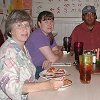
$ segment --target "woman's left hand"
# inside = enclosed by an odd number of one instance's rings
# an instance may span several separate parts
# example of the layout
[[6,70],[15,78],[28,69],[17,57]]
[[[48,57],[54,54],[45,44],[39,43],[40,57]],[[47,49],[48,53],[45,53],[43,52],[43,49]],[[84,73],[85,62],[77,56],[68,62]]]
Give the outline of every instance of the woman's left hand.
[[63,51],[59,50],[54,50],[56,51],[53,51],[55,55],[62,56],[63,56]]
[[41,66],[45,69],[49,68],[50,67],[52,63],[50,61],[46,60],[42,63],[44,64]]
[[54,78],[50,80],[50,83],[51,89],[57,90],[61,87],[63,86],[63,82],[64,78],[62,77],[58,77],[60,78]]

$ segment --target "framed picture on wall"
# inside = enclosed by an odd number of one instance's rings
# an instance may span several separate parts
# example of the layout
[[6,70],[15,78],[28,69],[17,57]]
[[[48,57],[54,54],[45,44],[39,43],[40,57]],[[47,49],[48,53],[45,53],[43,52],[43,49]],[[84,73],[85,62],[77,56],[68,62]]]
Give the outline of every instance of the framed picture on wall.
[[23,10],[24,8],[26,12],[27,11],[31,16],[32,14],[32,0],[23,0]]
[[32,8],[32,0],[12,0],[13,9],[23,9],[29,13],[31,16]]

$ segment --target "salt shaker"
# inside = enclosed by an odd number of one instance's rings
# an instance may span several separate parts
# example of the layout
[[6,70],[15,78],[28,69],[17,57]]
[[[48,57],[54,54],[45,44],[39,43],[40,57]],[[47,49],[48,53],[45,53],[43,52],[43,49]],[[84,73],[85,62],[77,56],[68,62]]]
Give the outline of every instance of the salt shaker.
[[99,47],[97,50],[96,59],[99,60],[99,50],[100,52]]
[[96,51],[94,51],[92,52],[93,60],[93,64],[97,63],[96,62]]

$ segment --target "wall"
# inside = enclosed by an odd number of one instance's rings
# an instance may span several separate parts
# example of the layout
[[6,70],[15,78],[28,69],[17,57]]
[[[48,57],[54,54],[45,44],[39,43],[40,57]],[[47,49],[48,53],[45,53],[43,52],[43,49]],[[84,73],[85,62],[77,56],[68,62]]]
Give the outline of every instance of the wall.
[[85,5],[94,5],[96,9],[98,18],[99,21],[100,17],[100,0],[33,0],[32,5],[32,15],[34,24],[36,24],[36,19],[39,13],[44,10],[48,10],[53,12],[55,17],[55,22],[54,33],[58,33],[58,35],[54,38],[56,39],[58,44],[61,45],[62,45],[63,37],[66,36],[70,36],[71,33],[75,26],[81,23],[82,22],[81,15],[82,10]]
[[77,18],[81,17],[81,12],[84,6],[89,5],[94,5],[97,11],[97,14],[99,18],[100,16],[100,10],[99,12],[100,8],[100,0],[31,0],[33,1],[32,5],[34,6],[32,6],[33,12],[32,10],[33,14],[32,13],[33,17],[37,17],[39,13],[40,12],[44,10],[48,10],[53,12],[55,16],[55,17],[59,18],[63,17],[63,18],[67,17],[67,18],[71,17],[69,18]]
[[55,32],[59,33],[58,34],[55,38],[57,42],[57,44],[62,45],[63,43],[63,38],[67,36],[71,36],[69,35],[71,34],[73,29],[74,29],[74,27],[80,23],[82,22],[80,21],[55,21],[54,33]]

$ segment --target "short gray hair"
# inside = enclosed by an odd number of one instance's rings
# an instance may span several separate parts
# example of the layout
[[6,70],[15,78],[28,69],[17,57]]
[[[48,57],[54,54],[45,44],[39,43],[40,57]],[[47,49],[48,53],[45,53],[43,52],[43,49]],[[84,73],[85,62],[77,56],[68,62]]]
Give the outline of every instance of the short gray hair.
[[5,34],[6,34],[11,37],[12,36],[8,33],[11,32],[11,25],[18,22],[28,21],[30,25],[31,29],[33,25],[33,22],[31,17],[26,11],[22,10],[13,10],[8,16],[6,21],[5,24]]

